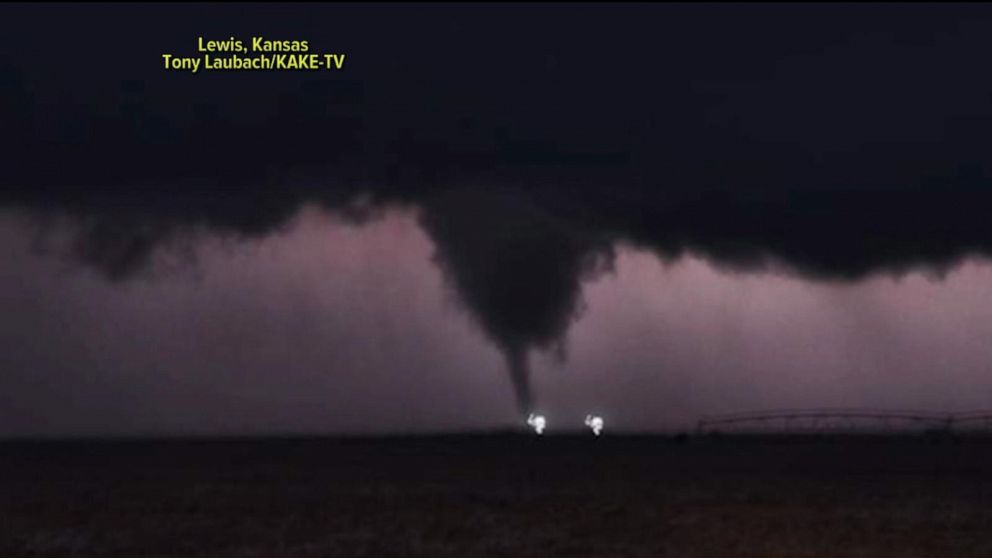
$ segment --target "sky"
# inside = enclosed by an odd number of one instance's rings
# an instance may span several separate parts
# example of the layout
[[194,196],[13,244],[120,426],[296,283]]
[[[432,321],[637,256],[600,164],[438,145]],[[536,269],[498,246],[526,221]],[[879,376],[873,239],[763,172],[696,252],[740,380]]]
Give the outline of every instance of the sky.
[[[5,155],[0,181],[0,436],[447,432],[518,427],[529,412],[545,413],[551,428],[579,430],[587,413],[604,415],[608,429],[649,432],[688,429],[703,415],[774,408],[867,407],[955,412],[990,407],[990,262],[992,75],[983,70],[992,42],[992,9],[968,5],[332,5],[6,5],[0,9],[0,147]],[[307,40],[314,51],[347,54],[342,71],[176,73],[163,69],[161,54],[193,55],[198,39],[224,38]]]

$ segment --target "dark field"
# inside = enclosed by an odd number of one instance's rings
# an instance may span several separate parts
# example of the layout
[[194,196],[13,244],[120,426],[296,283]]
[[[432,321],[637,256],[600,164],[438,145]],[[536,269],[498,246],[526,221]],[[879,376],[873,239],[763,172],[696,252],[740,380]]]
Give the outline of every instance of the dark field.
[[663,556],[682,557],[992,557],[992,442],[977,439],[875,438],[766,438],[676,439],[664,437],[547,437],[497,435],[424,438],[238,440],[107,442],[12,442],[0,444],[0,557],[31,556],[244,557],[328,556],[551,557]]

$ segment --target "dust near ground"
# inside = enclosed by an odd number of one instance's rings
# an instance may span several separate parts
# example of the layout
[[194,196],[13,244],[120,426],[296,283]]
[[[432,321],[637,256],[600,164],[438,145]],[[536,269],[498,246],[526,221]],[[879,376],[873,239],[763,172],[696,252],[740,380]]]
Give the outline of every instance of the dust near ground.
[[9,442],[0,444],[0,556],[9,557],[446,557],[829,557],[992,557],[992,440],[914,437],[777,438],[567,437],[481,435],[411,438]]

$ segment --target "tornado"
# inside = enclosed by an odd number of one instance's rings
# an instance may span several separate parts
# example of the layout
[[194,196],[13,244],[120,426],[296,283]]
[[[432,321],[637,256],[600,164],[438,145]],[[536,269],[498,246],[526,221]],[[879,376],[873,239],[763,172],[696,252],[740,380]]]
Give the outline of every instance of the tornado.
[[519,346],[503,350],[505,357],[519,413],[523,416],[527,416],[534,411],[534,404],[530,382],[530,372],[527,348]]
[[532,349],[545,350],[561,346],[570,324],[580,315],[582,281],[605,268],[595,262],[608,261],[612,266],[612,258],[598,258],[606,250],[582,232],[537,204],[523,192],[510,188],[481,189],[452,191],[430,201],[421,217],[421,224],[435,245],[434,261],[441,269],[446,280],[477,325],[503,354],[519,412],[525,417],[535,409],[535,398],[530,383],[529,354]]

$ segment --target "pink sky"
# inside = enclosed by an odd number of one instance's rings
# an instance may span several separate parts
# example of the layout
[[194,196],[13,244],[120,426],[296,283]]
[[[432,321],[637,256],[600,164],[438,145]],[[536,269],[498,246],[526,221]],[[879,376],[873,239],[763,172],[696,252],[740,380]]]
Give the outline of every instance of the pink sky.
[[[25,219],[11,214],[0,217],[0,243],[8,257],[0,272],[0,315],[17,318],[0,320],[0,436],[85,434],[446,431],[508,426],[519,420],[501,355],[474,324],[431,260],[433,248],[411,212],[395,212],[365,227],[352,227],[311,207],[278,236],[247,242],[209,237],[196,239],[197,264],[122,283],[111,283],[92,272],[36,250],[36,231]],[[784,407],[863,406],[951,411],[992,406],[992,297],[992,265],[968,261],[941,279],[915,273],[899,278],[880,276],[856,284],[816,283],[782,274],[721,271],[692,256],[665,265],[651,253],[620,247],[616,272],[584,286],[586,310],[569,331],[567,360],[536,354],[534,384],[539,408],[549,417],[549,428],[579,429],[587,412],[604,414],[609,429],[667,430],[691,427],[701,414]]]

